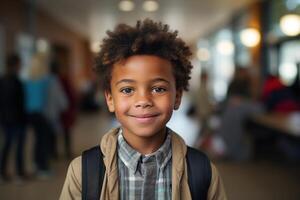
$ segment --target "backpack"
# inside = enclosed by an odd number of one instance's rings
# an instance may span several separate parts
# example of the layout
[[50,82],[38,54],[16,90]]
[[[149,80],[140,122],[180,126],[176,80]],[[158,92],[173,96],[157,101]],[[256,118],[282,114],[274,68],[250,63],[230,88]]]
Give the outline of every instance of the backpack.
[[[96,146],[92,148],[83,152],[82,157],[82,200],[99,200],[101,192],[102,184],[105,172],[105,166],[103,162],[103,155],[100,149],[100,146]],[[191,194],[193,200],[207,200],[207,194],[211,181],[211,168],[209,160],[205,154],[193,148],[189,147],[187,149],[187,154],[186,158],[188,170],[188,182]]]

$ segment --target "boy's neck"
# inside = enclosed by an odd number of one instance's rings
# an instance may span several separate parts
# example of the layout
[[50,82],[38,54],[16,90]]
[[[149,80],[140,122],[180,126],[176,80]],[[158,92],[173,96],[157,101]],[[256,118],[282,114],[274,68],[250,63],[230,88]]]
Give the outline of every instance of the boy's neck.
[[167,130],[165,126],[164,128],[157,133],[153,136],[151,137],[140,137],[133,134],[131,134],[127,132],[123,128],[123,133],[122,133],[124,138],[129,145],[138,152],[142,154],[143,155],[147,155],[152,153],[158,150],[163,144],[165,140]]

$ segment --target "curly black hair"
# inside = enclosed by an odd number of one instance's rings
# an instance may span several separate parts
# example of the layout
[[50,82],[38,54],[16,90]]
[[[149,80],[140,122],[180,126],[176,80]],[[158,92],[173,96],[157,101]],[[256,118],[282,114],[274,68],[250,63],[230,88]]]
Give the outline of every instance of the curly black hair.
[[134,27],[124,24],[120,24],[112,31],[107,31],[107,37],[103,39],[103,42],[100,47],[100,51],[97,55],[95,61],[95,69],[99,75],[101,85],[103,90],[110,91],[111,73],[114,64],[133,55],[152,55],[160,57],[170,61],[173,67],[173,72],[175,77],[177,89],[188,90],[190,75],[192,67],[191,63],[189,59],[192,54],[189,48],[182,39],[178,37],[178,31],[170,31],[169,26],[160,22],[155,22],[149,19],[145,19],[144,21],[138,21]]

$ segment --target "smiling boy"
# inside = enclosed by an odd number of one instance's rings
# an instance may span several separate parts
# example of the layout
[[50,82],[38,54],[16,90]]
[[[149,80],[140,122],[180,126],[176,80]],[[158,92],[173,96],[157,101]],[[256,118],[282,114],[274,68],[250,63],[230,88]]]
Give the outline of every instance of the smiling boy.
[[[192,66],[188,59],[192,53],[181,39],[177,37],[177,32],[170,31],[168,26],[147,19],[133,27],[123,24],[117,26],[113,32],[108,32],[108,37],[104,39],[99,53],[96,59],[96,65],[105,94],[106,101],[110,112],[114,112],[117,119],[120,123],[121,127],[113,129],[108,133],[104,135],[100,143],[101,150],[105,167],[105,174],[101,185],[99,199],[135,199],[152,200],[157,199],[190,200],[193,196],[188,178],[189,171],[186,157],[188,149],[183,140],[175,133],[165,126],[172,116],[173,111],[179,108],[183,91],[188,89],[188,83]],[[82,156],[71,161],[60,199],[82,199]],[[208,184],[203,193],[203,199],[226,199],[224,189],[217,171],[213,164],[205,157],[209,166],[210,175]]]

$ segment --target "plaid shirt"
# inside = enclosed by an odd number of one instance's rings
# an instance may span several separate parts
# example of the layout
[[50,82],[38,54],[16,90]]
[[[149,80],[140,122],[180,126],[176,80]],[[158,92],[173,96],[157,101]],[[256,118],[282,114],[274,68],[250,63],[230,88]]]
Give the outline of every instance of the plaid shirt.
[[171,165],[172,165],[171,159],[172,155],[171,142],[171,134],[169,134],[169,128],[168,130],[167,137],[163,145],[155,152],[149,155],[143,155],[138,152],[129,146],[125,140],[122,134],[122,130],[120,129],[118,137],[118,160],[120,191],[120,200],[131,200],[135,199],[140,200],[171,200],[172,188],[171,186],[172,182],[172,169]]

